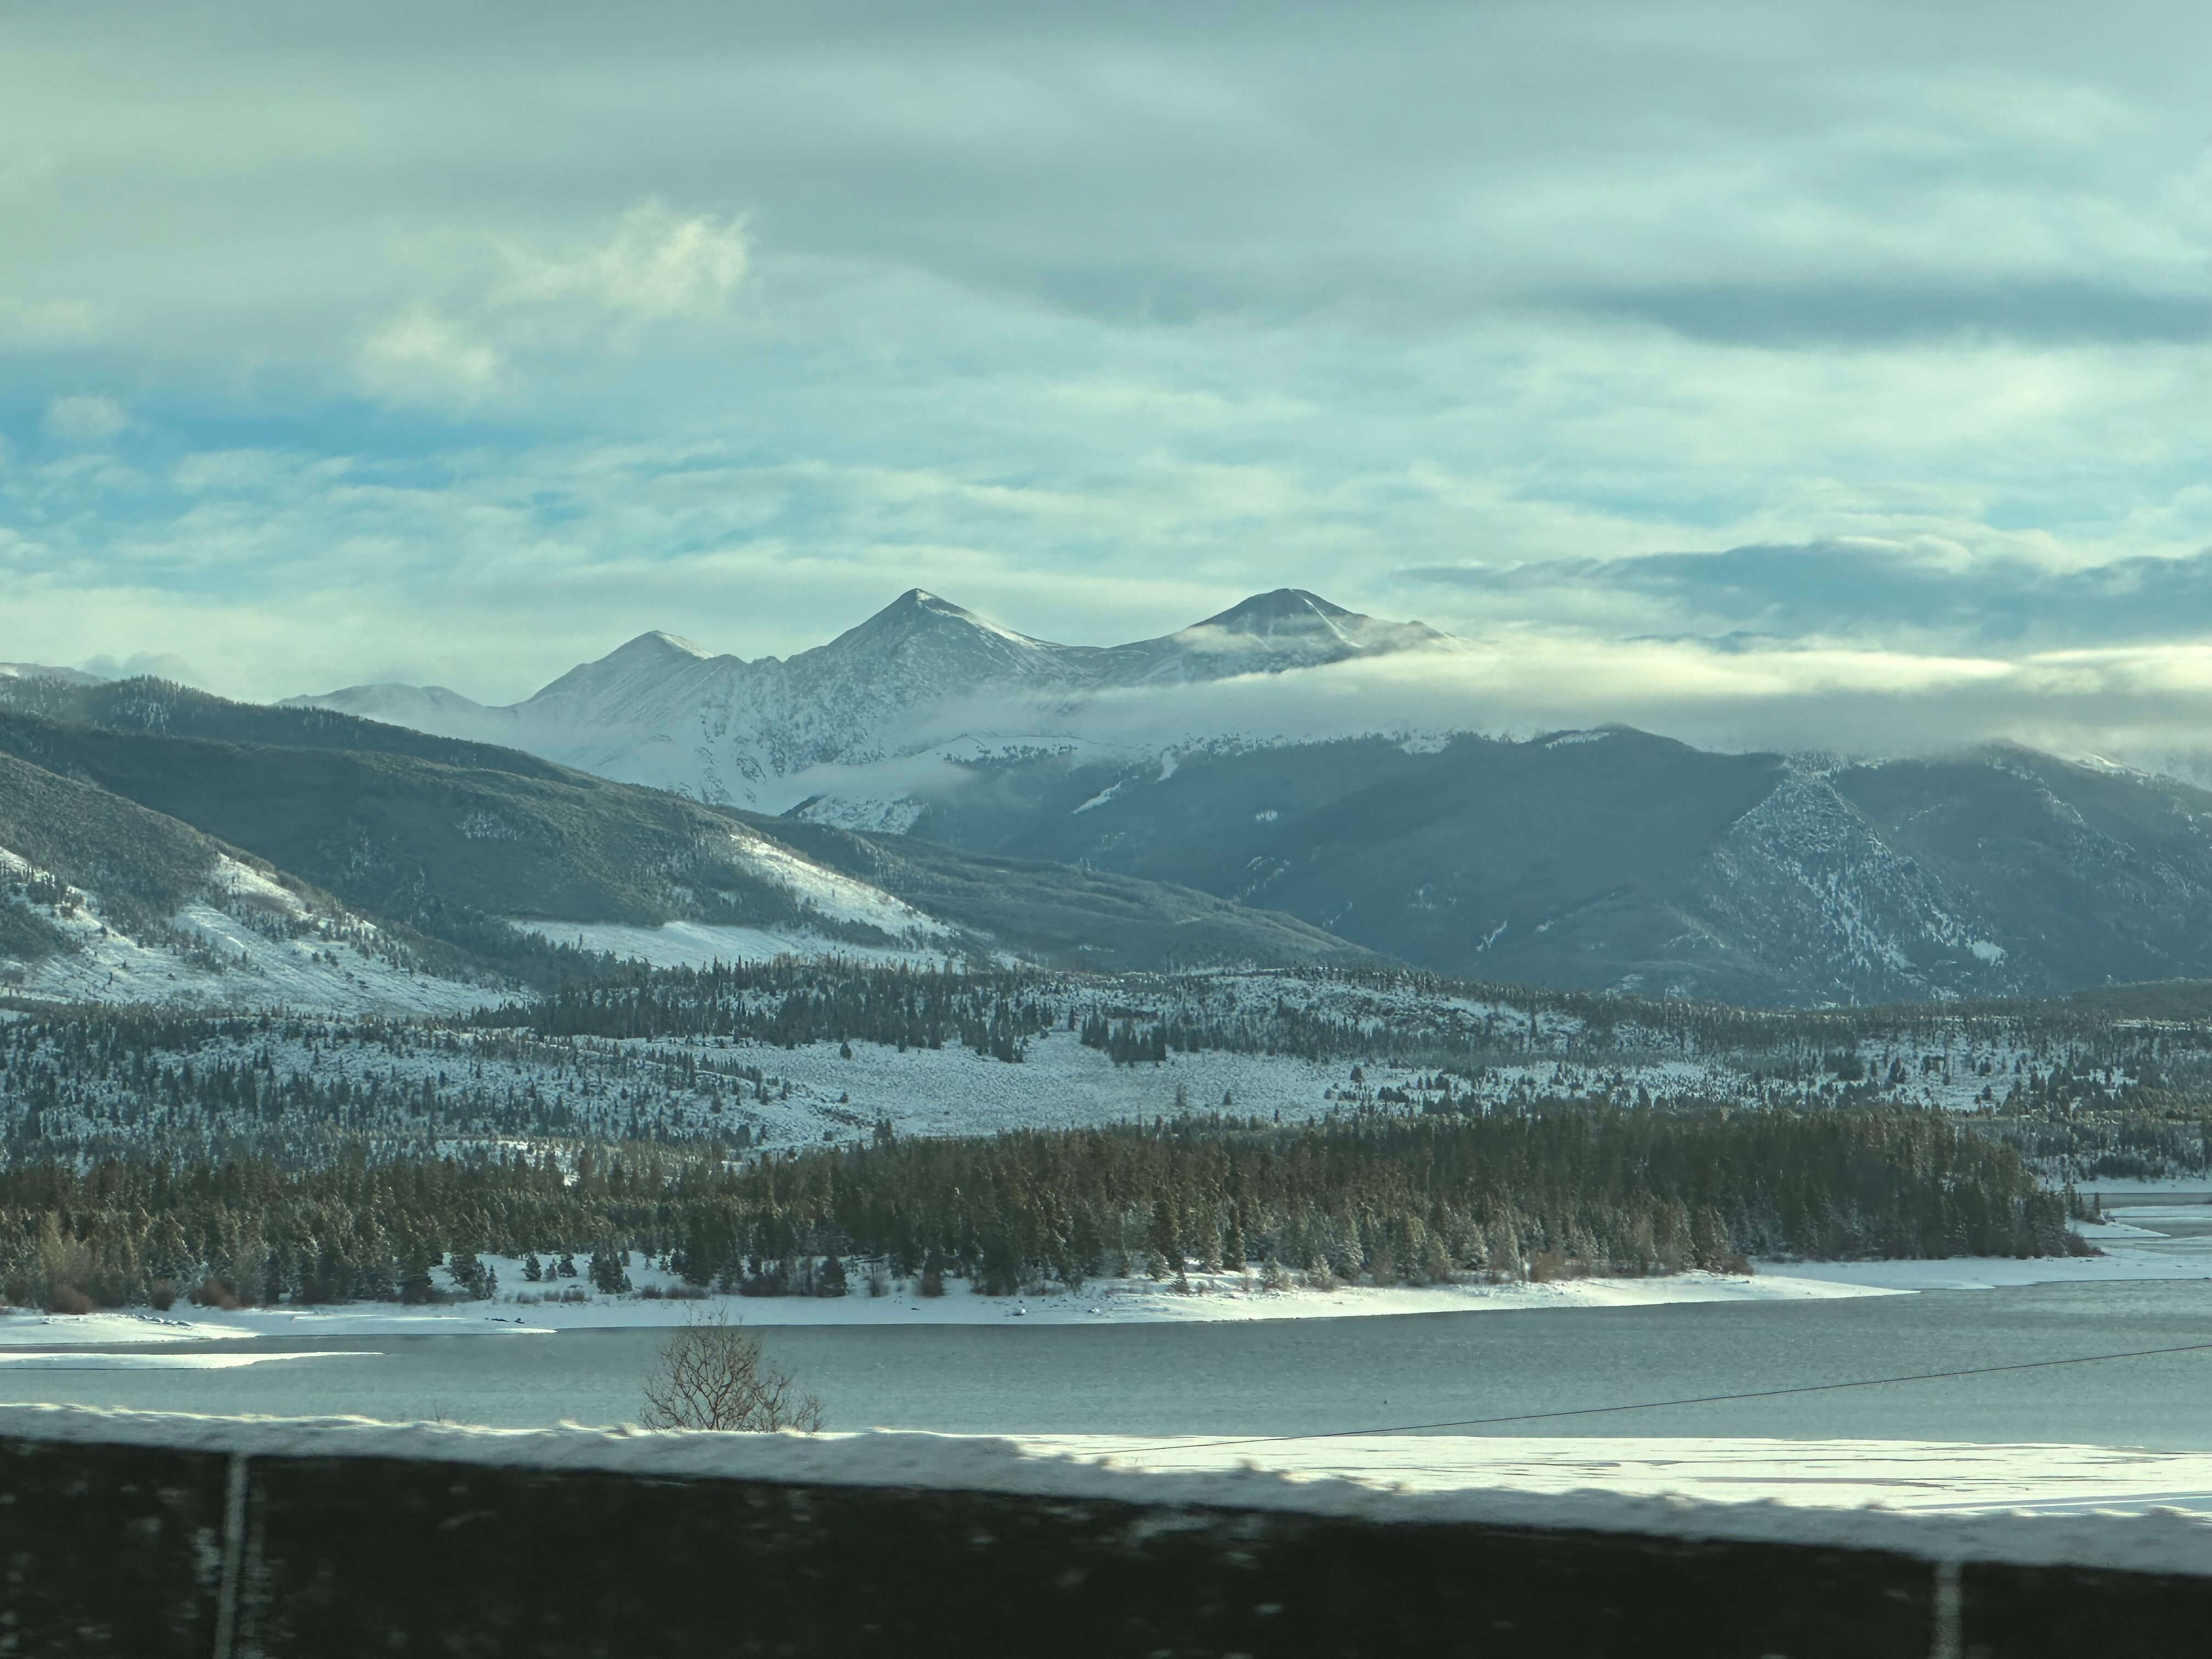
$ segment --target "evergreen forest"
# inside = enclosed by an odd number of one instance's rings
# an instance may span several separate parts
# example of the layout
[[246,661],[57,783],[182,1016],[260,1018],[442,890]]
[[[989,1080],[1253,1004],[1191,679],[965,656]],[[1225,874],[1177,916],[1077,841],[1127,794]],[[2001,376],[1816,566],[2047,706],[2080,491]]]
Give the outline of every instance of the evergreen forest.
[[429,1298],[437,1265],[457,1284],[489,1291],[478,1255],[619,1261],[638,1249],[695,1285],[750,1294],[841,1293],[858,1266],[935,1294],[954,1280],[991,1294],[1138,1272],[1176,1280],[1197,1269],[1381,1284],[1743,1267],[1747,1255],[1864,1256],[2059,1254],[2071,1248],[2063,1196],[2042,1190],[2014,1149],[1933,1112],[1887,1109],[1666,1113],[1553,1101],[1524,1115],[1469,1116],[1363,1111],[1294,1129],[1221,1116],[973,1138],[903,1139],[882,1127],[868,1144],[741,1158],[645,1146],[371,1161],[356,1154],[304,1168],[263,1159],[25,1164],[0,1172],[0,1285],[10,1301],[58,1309],[169,1304],[181,1296],[220,1304]]

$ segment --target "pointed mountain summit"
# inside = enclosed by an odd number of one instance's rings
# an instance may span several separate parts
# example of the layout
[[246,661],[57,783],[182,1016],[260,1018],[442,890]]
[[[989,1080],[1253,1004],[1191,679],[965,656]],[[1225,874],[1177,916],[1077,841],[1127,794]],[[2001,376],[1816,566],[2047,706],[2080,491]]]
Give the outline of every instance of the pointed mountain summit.
[[848,633],[859,633],[923,625],[938,621],[988,627],[975,614],[946,599],[918,586],[906,591]]
[[[964,639],[982,637],[1048,651],[1070,650],[1004,628],[942,597],[919,587],[908,590],[870,617],[817,650],[891,648],[915,638]],[[795,662],[815,653],[804,651],[792,659]]]
[[877,613],[824,646],[795,654],[787,665],[795,677],[827,692],[862,688],[870,699],[889,696],[906,705],[965,696],[990,685],[1060,687],[1079,673],[1075,665],[1096,653],[1090,648],[1057,645],[1011,630],[918,586],[908,591]]
[[1420,623],[1384,621],[1349,611],[1306,590],[1285,587],[1251,596],[1229,609],[1170,635],[1115,648],[1105,654],[1115,660],[1109,677],[1116,684],[1192,683],[1254,673],[1278,673],[1441,643],[1448,638]]
[[556,720],[580,718],[594,721],[647,717],[666,702],[673,688],[696,687],[719,663],[736,659],[717,658],[689,641],[665,631],[653,630],[636,636],[604,657],[571,670],[519,705],[518,713]]
[[600,672],[647,672],[712,659],[714,654],[690,641],[662,630],[651,630],[636,636],[601,658],[582,665],[544,687],[536,696],[541,697],[581,675]]
[[1336,620],[1369,621],[1306,590],[1285,587],[1247,598],[1234,606],[1194,626],[1241,635],[1269,636],[1285,632],[1307,634],[1324,628],[1334,631]]

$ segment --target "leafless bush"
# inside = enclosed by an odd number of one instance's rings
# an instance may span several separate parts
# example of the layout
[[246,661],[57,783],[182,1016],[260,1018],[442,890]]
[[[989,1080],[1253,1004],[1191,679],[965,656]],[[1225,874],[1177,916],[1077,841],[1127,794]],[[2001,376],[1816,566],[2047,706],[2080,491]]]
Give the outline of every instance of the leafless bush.
[[787,1429],[815,1433],[823,1427],[823,1411],[817,1396],[799,1391],[792,1377],[764,1362],[757,1338],[731,1322],[724,1310],[691,1316],[664,1346],[659,1365],[646,1381],[643,1425],[654,1428],[766,1432]]

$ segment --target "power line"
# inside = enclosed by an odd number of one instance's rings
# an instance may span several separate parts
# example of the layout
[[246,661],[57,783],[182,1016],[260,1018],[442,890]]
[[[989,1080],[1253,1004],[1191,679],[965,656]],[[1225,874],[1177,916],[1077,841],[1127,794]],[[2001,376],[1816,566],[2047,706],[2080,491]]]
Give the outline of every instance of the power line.
[[1395,1426],[1261,1436],[1197,1442],[1161,1442],[1114,1449],[1105,1455],[1153,1449],[1190,1450],[1289,1442],[1401,1434],[1549,1420],[1667,1407],[1732,1402],[1894,1384],[1962,1378],[2041,1369],[2212,1351],[2212,1341],[2164,1348],[2058,1358],[1932,1372],[1675,1399]]

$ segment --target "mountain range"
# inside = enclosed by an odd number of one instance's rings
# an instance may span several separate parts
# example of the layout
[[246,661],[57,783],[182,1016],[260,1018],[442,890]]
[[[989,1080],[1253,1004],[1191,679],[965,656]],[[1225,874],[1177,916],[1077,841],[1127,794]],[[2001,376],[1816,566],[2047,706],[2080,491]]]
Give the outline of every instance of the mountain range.
[[1281,674],[1394,653],[1449,647],[1455,641],[1418,623],[1392,623],[1356,614],[1300,589],[1256,594],[1229,610],[1166,636],[1112,647],[1064,646],[1016,633],[918,588],[826,644],[783,659],[716,655],[666,632],[647,633],[513,705],[486,707],[441,687],[366,684],[289,701],[443,735],[511,746],[610,778],[676,790],[708,803],[780,812],[802,799],[839,793],[836,769],[860,769],[954,747],[996,750],[1056,739],[1073,707],[1103,692],[1185,685],[1249,674]]
[[439,738],[319,709],[244,705],[155,680],[78,683],[36,678],[0,682],[0,964],[30,986],[64,953],[172,947],[203,967],[208,951],[267,954],[230,924],[312,949],[311,933],[375,932],[383,958],[451,975],[544,981],[569,970],[549,940],[606,927],[629,937],[681,922],[725,955],[887,951],[912,960],[1003,956],[1076,968],[1154,968],[1221,960],[1273,963],[1370,961],[1370,953],[1291,917],[1146,879],[963,852],[936,843],[775,820],[579,772],[511,749]]
[[[1711,751],[1618,726],[1511,741],[1467,732],[1295,740],[1205,730],[1171,747],[1060,738],[1088,700],[1249,674],[1261,700],[1355,658],[1464,648],[1419,624],[1381,622],[1285,588],[1160,639],[1109,647],[1062,647],[1012,632],[917,589],[829,644],[783,659],[709,656],[668,635],[646,635],[511,708],[486,708],[433,688],[368,687],[263,708],[151,681],[0,674],[0,754],[153,812],[374,918],[494,961],[514,955],[491,924],[781,928],[817,939],[1122,968],[1214,962],[1398,962],[1461,977],[1780,1006],[2033,994],[2212,974],[2212,794],[2172,780],[2002,744],[1936,757],[1863,758]],[[129,864],[101,853],[66,879],[134,891]]]

